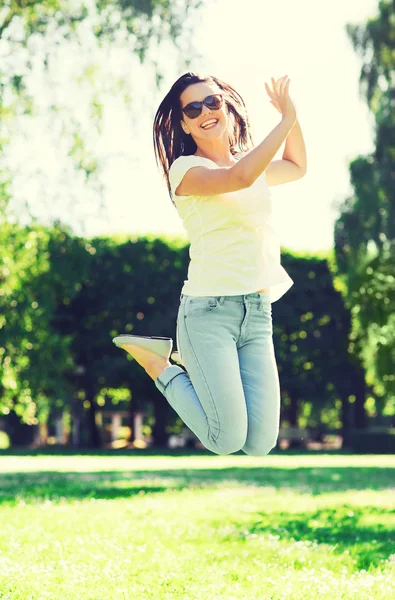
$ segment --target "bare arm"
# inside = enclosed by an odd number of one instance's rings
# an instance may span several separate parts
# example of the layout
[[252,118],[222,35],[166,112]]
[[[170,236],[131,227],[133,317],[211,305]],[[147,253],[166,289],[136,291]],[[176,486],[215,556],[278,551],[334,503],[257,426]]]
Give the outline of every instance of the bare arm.
[[208,196],[231,192],[250,187],[266,168],[281,146],[293,126],[292,119],[283,118],[280,122],[262,142],[230,168],[208,168],[200,166],[189,168],[176,190],[177,195],[186,196],[191,195]]
[[234,169],[236,165],[232,167],[218,167],[214,168],[199,166],[190,168],[185,174],[182,180],[176,189],[176,194],[182,196],[194,195],[199,196],[209,196],[236,191],[247,187],[244,182],[239,173],[236,173]]
[[240,172],[240,176],[245,182],[245,187],[250,187],[255,181],[265,170],[293,127],[293,123],[292,119],[283,118],[280,122],[263,141],[246,155],[240,159],[238,163],[232,168]]
[[306,149],[303,136],[298,119],[287,137],[282,159],[280,160],[272,160],[266,169],[266,181],[268,186],[275,186],[300,179],[306,174],[307,166]]
[[282,158],[292,162],[299,167],[302,172],[306,174],[307,168],[307,163],[306,148],[299,120],[297,119],[288,137],[287,138]]

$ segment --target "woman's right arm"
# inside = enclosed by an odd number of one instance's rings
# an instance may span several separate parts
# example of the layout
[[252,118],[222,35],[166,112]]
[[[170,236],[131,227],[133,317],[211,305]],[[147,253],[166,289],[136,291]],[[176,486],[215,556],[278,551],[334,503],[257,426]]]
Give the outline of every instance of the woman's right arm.
[[213,168],[198,166],[189,168],[176,190],[176,194],[182,196],[194,195],[199,196],[208,196],[231,192],[250,187],[263,172],[274,157],[294,125],[293,119],[283,118],[280,122],[261,143],[250,151],[231,167],[221,167]]
[[234,166],[226,168],[209,168],[198,166],[190,168],[185,174],[176,191],[178,195],[190,195],[207,196],[236,191],[251,186],[254,182],[265,170],[279,149],[296,122],[297,117],[295,107],[289,95],[289,85],[290,81],[286,75],[276,81],[272,77],[273,91],[267,86],[269,96],[274,99],[272,103],[282,116],[281,121],[260,144],[243,156]]

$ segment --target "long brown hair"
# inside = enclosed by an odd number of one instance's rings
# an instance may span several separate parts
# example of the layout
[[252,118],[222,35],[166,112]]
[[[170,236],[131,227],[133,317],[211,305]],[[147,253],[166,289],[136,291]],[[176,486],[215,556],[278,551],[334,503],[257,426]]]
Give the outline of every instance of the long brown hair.
[[187,72],[176,81],[162,101],[155,115],[153,126],[153,138],[155,157],[157,165],[166,179],[168,189],[171,200],[174,205],[168,173],[173,162],[181,155],[191,155],[196,152],[197,146],[191,135],[185,133],[180,124],[182,114],[180,96],[189,85],[201,82],[214,83],[223,91],[224,100],[227,106],[233,131],[229,134],[230,153],[233,155],[240,151],[247,151],[254,146],[250,125],[244,101],[232,86],[213,76],[205,76],[195,73]]

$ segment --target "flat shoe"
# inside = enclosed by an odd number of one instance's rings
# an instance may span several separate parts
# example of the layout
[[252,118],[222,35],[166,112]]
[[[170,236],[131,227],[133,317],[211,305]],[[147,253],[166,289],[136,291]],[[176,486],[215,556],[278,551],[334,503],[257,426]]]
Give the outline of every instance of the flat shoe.
[[169,359],[173,345],[173,341],[172,338],[151,336],[141,336],[126,334],[121,334],[112,339],[112,341],[116,346],[121,347],[121,345],[133,345],[144,348],[165,359]]

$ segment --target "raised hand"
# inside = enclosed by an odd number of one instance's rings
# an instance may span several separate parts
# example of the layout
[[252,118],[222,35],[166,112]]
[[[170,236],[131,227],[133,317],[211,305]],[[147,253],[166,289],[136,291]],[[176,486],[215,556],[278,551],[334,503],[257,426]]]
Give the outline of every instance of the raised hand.
[[265,83],[266,91],[271,99],[270,103],[282,114],[284,118],[291,120],[293,125],[295,122],[297,117],[296,112],[296,108],[292,100],[289,95],[289,86],[290,80],[287,75],[282,76],[276,82],[272,76],[271,79],[273,90]]

